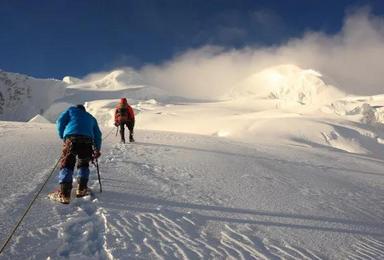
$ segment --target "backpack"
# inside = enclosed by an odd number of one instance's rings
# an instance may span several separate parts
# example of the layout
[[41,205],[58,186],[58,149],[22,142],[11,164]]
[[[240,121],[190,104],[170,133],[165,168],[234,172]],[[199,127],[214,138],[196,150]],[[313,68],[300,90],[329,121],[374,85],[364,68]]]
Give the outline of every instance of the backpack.
[[123,122],[128,120],[129,116],[128,111],[128,107],[121,105],[117,108],[117,116],[118,116],[120,121],[124,121]]

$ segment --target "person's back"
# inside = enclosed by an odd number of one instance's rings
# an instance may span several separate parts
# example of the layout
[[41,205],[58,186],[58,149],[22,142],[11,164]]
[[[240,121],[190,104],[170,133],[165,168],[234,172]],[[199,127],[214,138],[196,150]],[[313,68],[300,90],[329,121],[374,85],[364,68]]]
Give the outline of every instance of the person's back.
[[125,123],[129,121],[134,121],[135,119],[133,110],[131,106],[130,106],[125,98],[122,98],[118,104],[116,105],[115,116],[115,121],[119,122],[123,122]]
[[92,115],[85,111],[76,107],[70,107],[66,112],[62,114],[60,118],[57,120],[57,124],[59,132],[59,136],[64,139],[66,136],[73,135],[79,135],[88,136],[94,139],[94,130],[97,125],[97,121]]
[[135,118],[133,109],[132,108],[128,103],[126,99],[127,98],[121,98],[119,103],[116,105],[115,112],[115,126],[120,128],[121,141],[125,144],[125,139],[124,128],[125,124],[128,128],[130,133],[129,138],[130,138],[130,142],[134,142],[133,133],[134,126],[135,122]]

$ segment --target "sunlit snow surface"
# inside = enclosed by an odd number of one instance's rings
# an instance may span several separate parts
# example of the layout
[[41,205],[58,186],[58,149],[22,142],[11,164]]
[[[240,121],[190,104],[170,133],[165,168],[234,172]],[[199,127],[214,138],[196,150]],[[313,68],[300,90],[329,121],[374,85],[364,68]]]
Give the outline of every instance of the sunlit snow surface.
[[[284,65],[257,73],[241,83],[223,98],[209,101],[175,97],[163,90],[140,84],[137,75],[116,71],[96,79],[80,80],[67,77],[64,82],[70,85],[62,96],[47,103],[43,113],[28,123],[0,121],[0,198],[0,238],[3,243],[33,197],[52,170],[61,152],[61,144],[53,124],[42,123],[47,119],[53,123],[59,113],[72,104],[85,103],[86,109],[96,117],[102,126],[104,142],[99,163],[104,191],[100,194],[95,167],[91,167],[91,185],[95,196],[78,199],[74,198],[68,206],[50,202],[45,195],[57,186],[57,169],[0,258],[11,259],[208,259],[384,259],[384,195],[383,148],[384,96],[356,97],[346,95],[321,80],[320,74],[311,70],[302,70],[294,66]],[[135,133],[136,143],[120,144],[115,128],[111,128],[113,120],[113,109],[118,99],[126,96],[135,109],[137,119]],[[269,88],[259,85],[264,76],[274,82]]]
[[[340,151],[293,145],[255,145],[214,137],[164,132],[138,130],[136,136],[137,142],[133,144],[119,144],[113,128],[102,130],[108,135],[104,142],[103,155],[99,161],[104,193],[99,193],[95,168],[92,167],[91,186],[95,193],[93,198],[73,199],[70,205],[59,205],[48,200],[45,195],[56,186],[56,176],[52,177],[22,225],[3,254],[4,259],[47,258],[96,259],[125,259],[129,258],[148,259],[212,258],[257,259],[338,259],[370,256],[376,259],[384,257],[383,187],[384,181],[382,170],[383,161]],[[52,169],[60,149],[60,144],[54,134],[54,129],[43,124],[22,124],[10,125],[4,122],[0,124],[1,144],[9,151],[1,157],[1,183],[6,183],[1,190],[1,237],[5,239],[32,197]],[[22,162],[17,161],[24,155],[26,159]]]

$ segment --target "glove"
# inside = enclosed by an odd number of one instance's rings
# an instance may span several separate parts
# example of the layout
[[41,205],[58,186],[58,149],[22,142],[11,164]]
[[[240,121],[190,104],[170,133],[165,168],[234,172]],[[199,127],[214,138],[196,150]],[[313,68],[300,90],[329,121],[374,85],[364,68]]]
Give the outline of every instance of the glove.
[[96,159],[100,157],[101,155],[100,151],[99,150],[95,150],[93,154],[93,157]]
[[116,122],[113,124],[117,127],[120,125],[118,124],[120,123]]

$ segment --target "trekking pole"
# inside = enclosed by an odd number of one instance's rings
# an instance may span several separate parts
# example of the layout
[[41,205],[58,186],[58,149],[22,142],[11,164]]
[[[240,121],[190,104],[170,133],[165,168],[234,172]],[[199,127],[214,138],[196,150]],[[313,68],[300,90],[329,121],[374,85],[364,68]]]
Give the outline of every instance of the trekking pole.
[[97,169],[98,178],[100,189],[100,193],[102,193],[102,187],[100,175],[98,161],[97,157],[95,160],[95,164]]
[[[100,188],[100,192],[102,192],[102,187],[100,175],[98,162],[98,158],[94,156],[92,160],[92,162],[96,167],[97,170],[98,180]],[[96,150],[97,151],[94,143],[93,145],[94,155]]]
[[116,128],[116,135],[115,136],[119,135],[118,134],[119,129],[117,125]]

